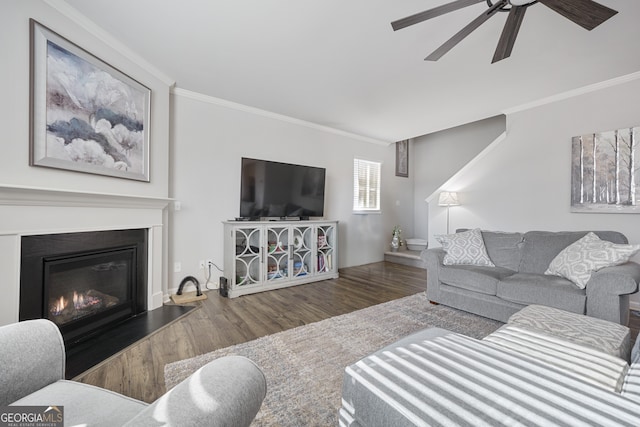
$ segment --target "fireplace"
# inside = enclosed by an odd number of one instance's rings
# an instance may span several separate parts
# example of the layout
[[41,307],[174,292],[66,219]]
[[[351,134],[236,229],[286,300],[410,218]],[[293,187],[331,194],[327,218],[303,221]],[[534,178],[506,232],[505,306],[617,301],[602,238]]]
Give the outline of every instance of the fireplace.
[[148,310],[147,309],[147,229],[142,229],[23,236],[21,240],[21,263],[19,319],[24,320],[38,318],[46,318],[57,324],[68,348]]

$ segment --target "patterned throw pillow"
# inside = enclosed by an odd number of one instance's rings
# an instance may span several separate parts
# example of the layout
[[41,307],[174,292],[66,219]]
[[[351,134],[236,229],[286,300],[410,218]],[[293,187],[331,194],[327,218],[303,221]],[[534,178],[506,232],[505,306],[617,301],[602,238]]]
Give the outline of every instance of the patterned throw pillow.
[[579,288],[584,289],[592,274],[600,269],[625,263],[635,254],[640,250],[640,245],[633,245],[615,244],[609,241],[601,240],[594,232],[589,232],[587,235],[567,247],[558,254],[550,264],[545,274],[562,276],[576,284]]
[[436,240],[441,244],[446,253],[444,259],[444,265],[464,265],[495,266],[488,255],[480,229],[475,229],[467,231],[453,234],[435,236]]

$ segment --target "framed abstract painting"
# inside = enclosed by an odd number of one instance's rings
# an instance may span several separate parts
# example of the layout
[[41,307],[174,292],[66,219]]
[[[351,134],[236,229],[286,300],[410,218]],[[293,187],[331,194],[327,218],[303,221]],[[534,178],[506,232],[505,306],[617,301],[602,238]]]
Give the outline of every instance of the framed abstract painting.
[[149,182],[149,159],[150,89],[34,20],[31,20],[31,70],[30,165],[47,167]]

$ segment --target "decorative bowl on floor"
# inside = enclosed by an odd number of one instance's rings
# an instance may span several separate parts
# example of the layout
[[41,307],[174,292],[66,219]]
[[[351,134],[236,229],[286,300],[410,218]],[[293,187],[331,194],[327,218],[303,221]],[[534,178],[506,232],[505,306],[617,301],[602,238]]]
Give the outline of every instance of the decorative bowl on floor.
[[427,248],[427,246],[428,242],[424,239],[412,238],[413,239],[408,239],[406,240],[407,248],[408,250],[417,251],[421,251]]

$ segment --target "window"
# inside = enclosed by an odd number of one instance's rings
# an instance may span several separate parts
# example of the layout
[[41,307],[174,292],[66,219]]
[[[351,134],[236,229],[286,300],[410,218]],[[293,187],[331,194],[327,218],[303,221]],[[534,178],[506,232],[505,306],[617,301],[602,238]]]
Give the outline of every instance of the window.
[[354,181],[353,210],[356,212],[380,212],[380,187],[381,163],[358,159],[354,159]]

